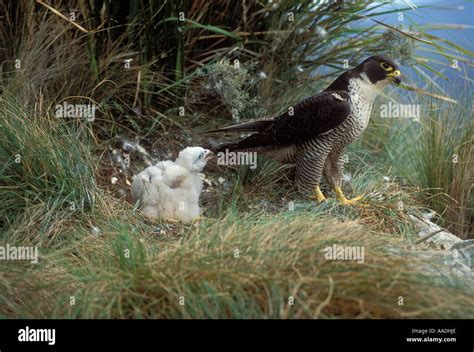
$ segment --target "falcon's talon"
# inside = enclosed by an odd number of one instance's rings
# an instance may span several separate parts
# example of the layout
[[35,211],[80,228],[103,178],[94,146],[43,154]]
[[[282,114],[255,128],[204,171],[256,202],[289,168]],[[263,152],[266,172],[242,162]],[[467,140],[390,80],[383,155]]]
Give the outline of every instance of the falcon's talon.
[[320,189],[319,186],[316,186],[314,189],[314,196],[310,196],[310,200],[311,199],[315,200],[320,203],[326,200],[326,199]]
[[[346,205],[354,205],[360,201],[362,198],[363,200],[363,196],[358,196],[351,199],[347,199],[344,195],[340,187],[338,186],[336,186],[334,190],[336,194],[337,199],[339,200],[341,204]],[[366,206],[362,204],[361,204],[357,204],[361,206]]]
[[364,196],[360,195],[362,196],[358,196],[353,198],[349,200],[346,200],[352,203],[355,203],[364,198]]
[[[363,197],[364,196],[360,196],[350,199],[342,198],[338,198],[341,204],[346,205],[354,205],[358,203]],[[359,204],[357,205],[362,205],[363,207],[363,204]]]

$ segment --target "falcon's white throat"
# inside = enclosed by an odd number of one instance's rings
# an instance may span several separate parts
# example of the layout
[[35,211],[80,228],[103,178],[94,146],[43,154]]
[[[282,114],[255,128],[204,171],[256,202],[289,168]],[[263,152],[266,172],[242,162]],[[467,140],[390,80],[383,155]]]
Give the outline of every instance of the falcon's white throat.
[[383,88],[390,83],[386,80],[378,81],[377,83],[373,84],[364,72],[358,77],[349,79],[348,93],[350,98],[352,114],[361,129],[365,129],[370,118],[373,103],[378,94],[382,91]]
[[372,83],[366,74],[367,73],[362,73],[359,78],[354,78],[350,79],[349,84],[349,96],[352,90],[363,99],[367,103],[372,104],[377,95],[390,83],[388,80],[381,80],[376,83]]

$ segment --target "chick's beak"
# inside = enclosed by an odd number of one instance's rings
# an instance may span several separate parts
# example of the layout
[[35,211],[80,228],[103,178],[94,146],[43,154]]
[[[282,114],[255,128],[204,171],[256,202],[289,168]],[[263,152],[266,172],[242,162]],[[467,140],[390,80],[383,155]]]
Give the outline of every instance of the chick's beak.
[[206,150],[205,153],[204,160],[207,161],[211,160],[214,156],[214,153],[212,151],[208,150]]

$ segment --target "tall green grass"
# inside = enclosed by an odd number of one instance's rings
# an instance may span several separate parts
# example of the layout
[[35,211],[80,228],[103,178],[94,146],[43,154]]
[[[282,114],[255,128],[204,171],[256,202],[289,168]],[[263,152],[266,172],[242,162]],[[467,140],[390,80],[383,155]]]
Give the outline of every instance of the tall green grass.
[[406,144],[407,148],[403,151],[399,151],[398,160],[395,164],[399,172],[403,174],[412,186],[416,185],[421,188],[424,203],[439,214],[441,218],[442,225],[452,232],[463,238],[469,238],[473,236],[472,221],[474,217],[474,206],[472,194],[473,176],[473,161],[474,126],[472,112],[465,107],[448,106],[435,109],[431,106],[431,112],[421,124],[418,129],[411,129],[407,131],[404,140],[399,142]]
[[91,154],[88,144],[90,143],[90,128],[86,125],[75,129],[67,126],[64,122],[49,115],[40,115],[31,108],[25,108],[10,92],[4,92],[0,97],[0,155],[2,168],[0,174],[2,189],[0,196],[2,207],[0,221],[2,231],[14,231],[21,221],[25,221],[24,212],[32,217],[31,209],[36,209],[42,215],[35,217],[37,236],[41,236],[46,227],[58,219],[45,215],[57,211],[64,217],[89,210],[94,207],[94,199],[97,192]]
[[[387,175],[397,180],[405,186],[418,190],[420,204],[437,212],[437,222],[461,238],[473,238],[472,221],[474,214],[474,207],[472,195],[473,174],[472,170],[473,160],[472,152],[474,129],[472,112],[467,100],[461,97],[459,104],[437,102],[430,99],[422,99],[414,101],[398,100],[396,104],[412,103],[419,104],[421,108],[421,115],[419,121],[413,119],[381,118],[377,112],[378,106],[375,107],[372,120],[367,131],[357,144],[357,148],[363,148],[368,152],[372,151],[375,156],[370,158],[369,164],[384,165]],[[380,98],[379,103],[387,103],[386,99]]]

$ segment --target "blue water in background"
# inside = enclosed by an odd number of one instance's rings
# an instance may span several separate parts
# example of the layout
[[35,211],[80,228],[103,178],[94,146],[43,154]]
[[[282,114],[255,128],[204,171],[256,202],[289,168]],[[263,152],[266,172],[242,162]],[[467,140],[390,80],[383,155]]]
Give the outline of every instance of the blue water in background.
[[[404,18],[403,22],[398,20],[398,13],[377,16],[374,18],[390,25],[397,26],[401,24],[403,28],[408,29],[410,24],[422,25],[439,24],[460,24],[466,26],[466,29],[427,29],[422,31],[450,41],[470,51],[474,51],[474,4],[472,1],[460,0],[456,1],[442,0],[421,1],[413,0],[410,2],[418,7],[426,5],[431,6],[428,8],[421,8],[411,9],[403,12]],[[448,79],[447,81],[430,72],[424,71],[430,76],[434,78],[437,84],[444,88],[449,95],[454,96],[461,94],[466,98],[472,94],[472,86],[474,69],[471,65],[459,61],[458,64],[461,70],[456,70],[448,65],[451,63],[439,55],[420,50],[416,50],[415,55],[424,57],[436,59],[447,64],[444,68],[433,63],[434,67],[439,68],[439,72],[443,73]],[[410,7],[406,1],[398,0],[378,8],[373,12],[379,12],[395,8],[405,8]],[[421,78],[409,68],[405,68],[410,75],[410,79],[417,83],[421,87],[425,86]],[[472,63],[474,60],[461,53],[451,52],[454,54],[466,58]],[[420,46],[427,47],[427,44],[420,44]],[[416,30],[416,26],[412,29]]]

